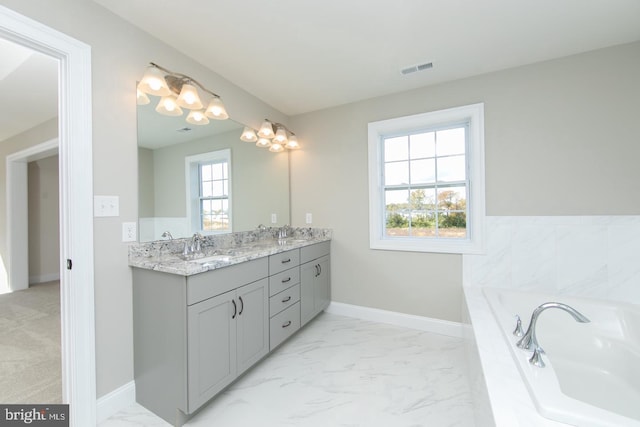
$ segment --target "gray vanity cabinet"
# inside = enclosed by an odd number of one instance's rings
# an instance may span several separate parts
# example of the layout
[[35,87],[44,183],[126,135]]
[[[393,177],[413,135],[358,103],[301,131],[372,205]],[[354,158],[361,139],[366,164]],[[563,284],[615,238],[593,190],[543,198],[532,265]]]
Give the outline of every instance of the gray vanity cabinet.
[[189,413],[193,412],[223,389],[237,377],[263,357],[269,350],[268,280],[266,278],[188,307],[188,361],[189,371],[188,391]]
[[269,352],[269,295],[268,260],[263,258],[187,277],[138,268],[133,268],[134,362],[137,402],[177,427],[184,424],[190,415]]
[[300,286],[300,295],[301,325],[305,324],[322,311],[327,308],[330,302],[330,259],[329,261],[330,242],[324,242],[308,246],[301,248],[301,262],[300,273],[301,277]]

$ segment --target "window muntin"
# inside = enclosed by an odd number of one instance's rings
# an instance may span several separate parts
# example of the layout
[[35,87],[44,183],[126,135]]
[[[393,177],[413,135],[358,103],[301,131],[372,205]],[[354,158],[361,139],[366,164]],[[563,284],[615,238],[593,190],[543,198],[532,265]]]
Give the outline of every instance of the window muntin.
[[455,253],[481,253],[483,248],[484,222],[484,122],[483,103],[369,123],[369,161],[370,245],[372,249],[379,249]]

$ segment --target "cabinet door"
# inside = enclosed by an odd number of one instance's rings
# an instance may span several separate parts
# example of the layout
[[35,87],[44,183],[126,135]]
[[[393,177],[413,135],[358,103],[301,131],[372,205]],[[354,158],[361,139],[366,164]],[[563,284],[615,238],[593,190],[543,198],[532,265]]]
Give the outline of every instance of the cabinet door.
[[206,300],[188,307],[188,405],[189,414],[203,404],[236,378],[236,335],[237,301],[234,301],[235,291],[232,291]]
[[315,261],[311,261],[302,265],[300,275],[300,301],[301,325],[303,325],[313,318],[315,310],[315,280],[318,273],[317,264]]
[[237,329],[237,374],[239,375],[254,364],[269,352],[269,309],[268,305],[269,297],[269,280],[266,278],[237,289],[237,296],[236,300],[238,304]]
[[319,313],[323,310],[327,308],[330,302],[330,281],[329,258],[327,255],[313,262],[317,264],[318,273],[315,278],[314,289],[314,315]]

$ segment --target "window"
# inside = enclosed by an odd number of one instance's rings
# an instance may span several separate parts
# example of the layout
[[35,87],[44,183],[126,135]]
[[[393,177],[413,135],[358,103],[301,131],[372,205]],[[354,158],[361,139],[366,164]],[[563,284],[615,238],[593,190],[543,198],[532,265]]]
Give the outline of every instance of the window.
[[231,214],[231,191],[230,150],[226,149],[198,155],[186,157],[187,199],[189,227],[192,233],[199,232],[205,234],[225,233],[232,231]]
[[459,253],[477,253],[481,251],[484,225],[484,167],[483,132],[483,103],[469,106],[369,123],[370,246],[374,249]]

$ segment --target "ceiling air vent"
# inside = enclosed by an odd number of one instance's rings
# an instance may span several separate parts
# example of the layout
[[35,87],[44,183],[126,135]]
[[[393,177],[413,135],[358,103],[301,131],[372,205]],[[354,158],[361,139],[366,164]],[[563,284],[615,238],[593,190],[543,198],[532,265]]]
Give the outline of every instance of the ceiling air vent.
[[402,75],[406,75],[419,71],[423,71],[429,69],[433,67],[433,65],[430,61],[430,63],[426,63],[412,66],[401,69],[401,73]]
[[187,127],[183,127],[183,128],[176,129],[176,132],[182,133],[186,133],[187,132],[192,131],[192,128]]

